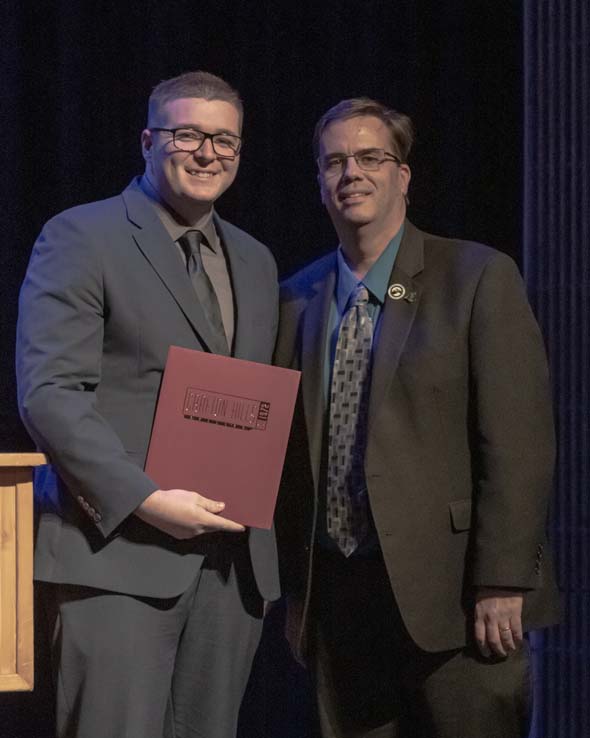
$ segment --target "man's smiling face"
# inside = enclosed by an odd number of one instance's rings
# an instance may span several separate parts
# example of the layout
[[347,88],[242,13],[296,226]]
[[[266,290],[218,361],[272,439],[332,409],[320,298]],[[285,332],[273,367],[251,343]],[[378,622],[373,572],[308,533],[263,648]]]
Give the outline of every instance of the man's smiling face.
[[370,224],[378,230],[388,231],[391,223],[403,220],[405,209],[405,198],[410,178],[410,170],[406,164],[399,164],[392,159],[385,159],[376,171],[362,170],[351,154],[380,149],[397,156],[398,152],[392,149],[391,134],[386,125],[377,117],[364,115],[342,120],[335,120],[326,126],[320,138],[320,160],[326,160],[332,157],[349,156],[336,174],[320,173],[319,178],[322,200],[328,211],[337,230],[355,228]]
[[[153,131],[148,128],[142,132],[142,146],[148,179],[166,204],[185,217],[189,214],[197,215],[210,209],[213,204],[235,179],[239,163],[239,154],[232,159],[220,157],[214,151],[211,139],[207,138],[197,152],[180,151],[174,146],[172,134],[165,131]],[[150,128],[176,129],[185,127],[197,129],[206,133],[228,133],[239,136],[241,132],[240,112],[231,103],[220,100],[207,100],[200,98],[180,98],[168,102],[161,106],[149,123]]]

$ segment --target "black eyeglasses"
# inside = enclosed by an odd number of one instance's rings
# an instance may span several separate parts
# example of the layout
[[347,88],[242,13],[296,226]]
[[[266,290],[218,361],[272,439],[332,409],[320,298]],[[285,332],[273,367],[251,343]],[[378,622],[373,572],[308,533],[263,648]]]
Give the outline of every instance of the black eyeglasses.
[[317,163],[322,174],[327,177],[338,175],[344,170],[346,161],[350,158],[354,158],[359,168],[365,171],[377,171],[385,161],[393,161],[401,166],[401,160],[395,155],[382,149],[365,149],[349,155],[337,154],[329,155],[318,158]]
[[241,137],[233,134],[225,133],[207,133],[191,127],[187,127],[172,129],[155,127],[148,130],[154,131],[171,133],[173,144],[178,150],[191,153],[198,151],[203,145],[207,139],[211,140],[212,146],[215,153],[219,158],[233,159],[239,154],[242,142]]

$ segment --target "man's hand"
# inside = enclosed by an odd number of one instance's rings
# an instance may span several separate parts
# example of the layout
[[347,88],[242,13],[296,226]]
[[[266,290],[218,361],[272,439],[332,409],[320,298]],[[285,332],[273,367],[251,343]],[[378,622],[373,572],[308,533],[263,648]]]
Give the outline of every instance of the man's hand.
[[189,539],[199,535],[218,531],[235,532],[242,532],[246,529],[240,524],[218,515],[225,507],[224,503],[206,498],[195,492],[182,489],[171,489],[169,490],[156,490],[135,510],[135,514],[145,522],[179,540]]
[[521,617],[523,601],[523,595],[514,591],[495,588],[480,588],[476,595],[474,632],[476,641],[480,651],[485,658],[493,655],[505,657],[509,653],[514,651],[521,645],[523,637]]

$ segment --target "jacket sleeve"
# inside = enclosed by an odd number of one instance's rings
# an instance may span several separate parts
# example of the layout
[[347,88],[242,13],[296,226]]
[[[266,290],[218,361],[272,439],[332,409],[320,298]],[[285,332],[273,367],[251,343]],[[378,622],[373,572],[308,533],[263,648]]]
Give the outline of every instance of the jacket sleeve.
[[555,453],[554,432],[548,370],[541,334],[528,303],[523,284],[515,264],[503,254],[496,253],[488,262],[482,273],[475,295],[470,328],[470,362],[475,498],[475,531],[473,551],[472,583],[479,586],[495,586],[533,589],[541,585],[541,568],[547,512],[551,492]]
[[16,362],[19,408],[23,422],[39,448],[47,454],[69,490],[91,517],[100,532],[106,537],[158,487],[129,458],[119,438],[97,408],[97,391],[100,385],[104,329],[109,307],[105,302],[100,249],[89,228],[85,228],[75,216],[65,213],[48,222],[36,243],[20,294]]

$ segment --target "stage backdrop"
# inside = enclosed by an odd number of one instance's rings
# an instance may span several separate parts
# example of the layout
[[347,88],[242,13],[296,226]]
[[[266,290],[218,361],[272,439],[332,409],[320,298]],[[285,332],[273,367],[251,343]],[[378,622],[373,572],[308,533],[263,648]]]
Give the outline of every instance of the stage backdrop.
[[[433,3],[429,0],[366,0],[360,4],[338,0],[299,0],[286,6],[273,0],[144,2],[140,4],[56,0],[46,3],[1,0],[0,40],[2,155],[1,199],[0,450],[29,449],[31,445],[18,420],[14,398],[13,356],[17,293],[34,239],[47,218],[64,208],[119,192],[142,167],[139,144],[149,90],[160,80],[199,67],[220,74],[240,89],[246,105],[244,153],[237,182],[218,205],[221,213],[270,245],[283,276],[335,245],[333,232],[319,201],[310,142],[315,121],[331,105],[345,97],[369,94],[411,115],[416,125],[410,216],[419,227],[439,233],[484,241],[520,259],[523,211],[523,6],[513,0]],[[309,738],[310,706],[304,673],[290,661],[280,639],[281,609],[271,613],[243,712],[240,738]],[[37,687],[32,695],[0,695],[0,724],[5,738],[48,738],[52,736],[47,654],[39,643]],[[583,731],[560,733],[555,714],[563,719],[565,707],[558,712],[544,711],[553,726],[551,736],[583,736]],[[527,229],[527,266],[535,259],[533,240],[547,233]],[[538,688],[547,705],[553,686],[539,671]],[[571,130],[566,127],[547,135],[560,137],[565,151]],[[579,18],[586,19],[579,38],[588,42],[587,16],[577,0]],[[553,96],[555,85],[539,88],[539,95]],[[535,203],[541,213],[552,195]],[[556,2],[539,4],[558,14]],[[527,53],[527,66],[542,63]],[[536,3],[528,3],[527,24]],[[546,298],[539,292],[537,308]]]
[[554,389],[557,433],[559,448],[555,499],[550,532],[556,548],[559,579],[563,593],[564,615],[561,626],[534,635],[538,712],[534,738],[579,738],[590,735],[590,420],[590,6],[586,0],[537,2],[526,0],[524,20],[525,88],[524,239],[524,270],[529,291],[547,341]]
[[410,214],[419,226],[441,233],[481,240],[516,255],[520,246],[521,192],[521,24],[518,5],[510,0],[432,3],[421,0],[366,0],[362,4],[334,0],[281,3],[270,0],[217,3],[212,0],[130,3],[52,1],[47,3],[0,0],[1,129],[3,137],[1,190],[2,275],[0,449],[27,448],[30,444],[16,419],[12,357],[17,292],[33,242],[44,222],[61,209],[120,192],[142,168],[139,138],[146,119],[146,101],[152,87],[162,79],[199,67],[222,75],[241,91],[246,107],[243,156],[237,181],[219,204],[219,211],[269,245],[284,275],[334,245],[334,234],[320,203],[310,142],[315,121],[328,107],[345,97],[371,95],[411,115],[417,127]]

